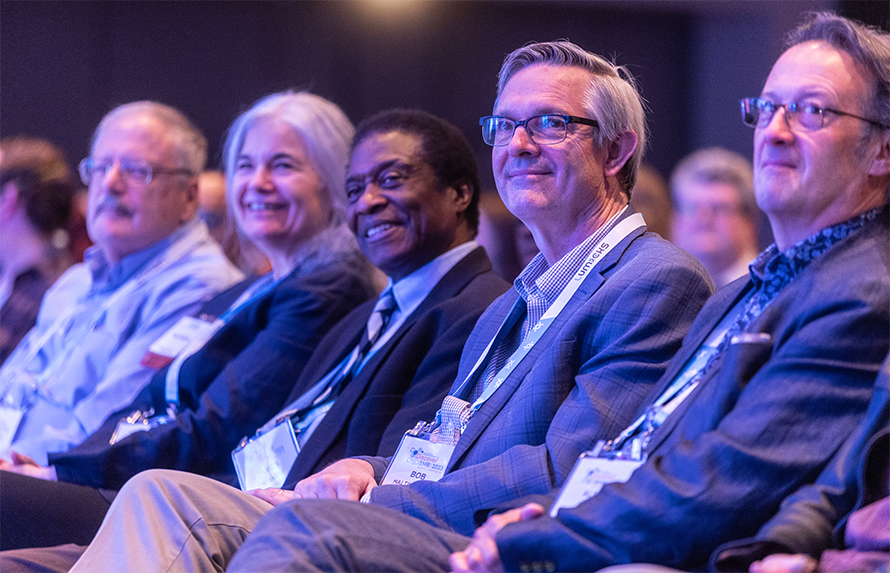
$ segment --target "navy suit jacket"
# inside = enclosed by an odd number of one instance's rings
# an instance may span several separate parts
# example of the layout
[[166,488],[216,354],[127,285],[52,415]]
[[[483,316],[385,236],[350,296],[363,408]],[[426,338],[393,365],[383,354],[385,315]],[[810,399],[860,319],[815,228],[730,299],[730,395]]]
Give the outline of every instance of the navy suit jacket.
[[[49,463],[55,466],[59,480],[100,488],[119,489],[130,476],[149,468],[170,468],[199,473],[231,483],[235,480],[231,452],[242,437],[249,434],[280,410],[299,373],[307,363],[320,338],[352,309],[372,296],[373,292],[364,271],[369,267],[346,260],[339,260],[307,272],[298,267],[271,290],[241,310],[197,352],[183,363],[179,377],[180,395],[180,412],[175,422],[131,435],[111,446],[108,442],[118,422],[136,409],[153,407],[157,413],[167,410],[164,395],[166,368],[158,372],[133,404],[109,418],[101,428],[84,442],[64,453],[49,454]],[[217,315],[228,307],[248,285],[242,284],[221,294],[205,306],[205,314]]]
[[[370,502],[412,515],[429,523],[467,535],[474,531],[473,513],[533,493],[544,493],[563,481],[578,455],[597,439],[617,432],[628,422],[679,347],[685,333],[712,290],[712,284],[696,259],[655,235],[639,230],[614,247],[584,280],[581,287],[535,347],[470,421],[449,463],[446,475],[439,482],[420,481],[409,486],[387,485],[373,488]],[[454,389],[464,379],[513,306],[518,294],[513,288],[489,307],[466,343]],[[366,458],[375,468],[378,482],[386,466],[386,459]]]
[[[418,421],[434,415],[456,374],[462,348],[478,318],[489,304],[511,286],[494,273],[484,249],[478,247],[462,259],[443,277],[382,348],[378,350],[347,385],[301,451],[283,487],[290,490],[299,481],[343,457],[364,454],[392,455],[404,433]],[[352,312],[325,337],[285,404],[295,400],[345,358],[359,342],[376,301],[369,301]]]
[[[638,562],[655,563],[688,570],[705,568],[710,552],[720,543],[752,535],[777,511],[781,500],[804,484],[812,482],[865,415],[875,381],[890,344],[890,238],[886,209],[884,215],[842,240],[803,270],[748,327],[747,332],[768,334],[768,340],[732,344],[685,401],[653,435],[647,462],[636,470],[628,482],[605,485],[599,494],[573,509],[561,510],[556,519],[543,518],[506,525],[496,538],[506,570],[516,570],[533,563],[560,571],[596,570],[611,564]],[[744,278],[726,286],[707,303],[662,379],[637,415],[665,389],[723,316],[752,285]],[[553,501],[554,491],[544,501]]]

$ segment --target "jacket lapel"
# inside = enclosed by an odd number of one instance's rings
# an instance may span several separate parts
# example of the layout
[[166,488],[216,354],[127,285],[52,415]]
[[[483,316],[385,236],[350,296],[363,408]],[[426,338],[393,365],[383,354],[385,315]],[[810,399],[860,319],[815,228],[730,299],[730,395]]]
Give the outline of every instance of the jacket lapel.
[[[299,463],[301,467],[308,467],[315,464],[331,446],[346,425],[361,398],[398,343],[407,335],[417,320],[443,301],[453,298],[462,289],[477,276],[491,270],[491,265],[483,248],[477,248],[472,251],[443,276],[434,288],[398,329],[383,348],[379,350],[347,385],[299,455]],[[353,349],[354,344],[347,349]]]
[[552,342],[562,335],[562,330],[566,324],[606,281],[603,274],[616,265],[633,240],[645,233],[645,228],[641,228],[630,234],[610,252],[586,277],[581,286],[544,335],[522,360],[502,385],[474,415],[457,444],[445,472],[451,471],[479,438],[490,423],[504,407],[526,377],[542,353],[550,347]]

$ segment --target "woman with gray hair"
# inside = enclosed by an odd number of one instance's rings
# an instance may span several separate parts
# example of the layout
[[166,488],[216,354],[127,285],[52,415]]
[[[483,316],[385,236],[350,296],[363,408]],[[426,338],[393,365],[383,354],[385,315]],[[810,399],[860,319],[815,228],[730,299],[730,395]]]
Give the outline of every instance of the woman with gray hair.
[[97,488],[119,489],[130,476],[148,468],[172,468],[216,477],[234,475],[230,454],[239,441],[279,411],[319,339],[345,314],[372,295],[371,268],[345,224],[345,168],[354,127],[336,105],[312,94],[285,92],[264,97],[233,122],[225,146],[227,200],[239,234],[257,246],[269,260],[273,269],[268,275],[243,282],[209,302],[184,332],[195,333],[178,356],[155,349],[145,359],[164,365],[132,405],[109,418],[98,432],[67,452],[49,455],[50,466],[44,468],[20,456],[14,464],[0,463],[1,469],[31,477],[4,473],[0,484],[2,549],[90,542],[110,503]]

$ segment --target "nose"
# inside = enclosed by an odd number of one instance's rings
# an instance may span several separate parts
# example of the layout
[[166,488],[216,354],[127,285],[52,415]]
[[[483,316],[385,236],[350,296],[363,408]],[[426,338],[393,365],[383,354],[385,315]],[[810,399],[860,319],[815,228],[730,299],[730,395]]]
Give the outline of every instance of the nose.
[[387,198],[380,188],[373,182],[369,182],[353,205],[353,208],[358,212],[364,214],[371,214],[377,212],[385,207],[387,203]]
[[261,165],[254,170],[249,182],[251,187],[259,191],[266,191],[271,190],[272,186],[270,177],[271,173],[265,166]]
[[119,161],[115,161],[109,166],[101,180],[108,193],[113,194],[123,194],[126,190],[126,182],[124,174]]
[[513,156],[517,156],[526,154],[535,155],[541,150],[534,141],[526,125],[517,125],[514,129],[513,133],[507,147],[507,151]]
[[[790,125],[791,119],[788,115],[787,107],[783,105],[777,108],[766,125],[757,129],[757,133],[762,137],[767,139],[772,142],[780,143],[790,141],[794,136]],[[781,112],[781,117],[778,116]]]

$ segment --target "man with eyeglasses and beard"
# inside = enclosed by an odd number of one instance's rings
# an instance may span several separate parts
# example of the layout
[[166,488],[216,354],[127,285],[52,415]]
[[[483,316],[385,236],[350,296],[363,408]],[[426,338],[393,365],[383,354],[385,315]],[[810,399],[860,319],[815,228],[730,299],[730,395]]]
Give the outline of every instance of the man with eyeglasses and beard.
[[197,178],[206,163],[207,140],[179,111],[155,102],[142,101],[123,105],[104,116],[94,135],[90,157],[80,163],[81,179],[89,187],[87,227],[95,246],[85,254],[85,262],[69,269],[46,293],[36,324],[0,369],[0,454],[18,463],[33,460],[45,466],[47,452],[68,450],[98,429],[108,415],[131,403],[158,368],[143,363],[150,346],[184,317],[192,315],[204,302],[241,279],[243,275],[230,263],[197,217]]

